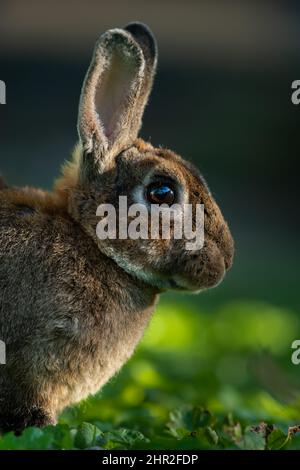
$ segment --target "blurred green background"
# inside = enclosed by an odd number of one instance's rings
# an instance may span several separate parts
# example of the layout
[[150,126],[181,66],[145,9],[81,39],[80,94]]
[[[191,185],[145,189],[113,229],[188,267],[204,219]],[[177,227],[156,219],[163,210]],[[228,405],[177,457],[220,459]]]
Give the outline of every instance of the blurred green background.
[[160,144],[173,149],[195,163],[204,175],[230,226],[236,243],[235,264],[220,287],[198,296],[188,296],[171,293],[164,296],[145,336],[134,357],[99,395],[63,414],[60,421],[76,427],[81,421],[100,422],[103,430],[122,426],[139,430],[153,440],[153,434],[167,436],[165,431],[170,412],[184,406],[202,405],[217,415],[227,415],[230,411],[243,423],[255,423],[266,420],[286,426],[300,422],[300,367],[291,363],[291,342],[300,338],[299,265],[299,144],[300,108],[291,104],[291,82],[300,78],[300,2],[249,1],[233,2],[201,1],[129,2],[73,1],[73,7],[66,1],[39,2],[34,0],[1,2],[0,78],[7,84],[7,106],[0,106],[0,169],[10,185],[30,184],[49,188],[76,141],[76,115],[80,89],[96,37],[108,28],[119,27],[133,20],[145,21],[157,36],[160,53],[159,67],[152,96],[145,115],[142,136],[156,145]]

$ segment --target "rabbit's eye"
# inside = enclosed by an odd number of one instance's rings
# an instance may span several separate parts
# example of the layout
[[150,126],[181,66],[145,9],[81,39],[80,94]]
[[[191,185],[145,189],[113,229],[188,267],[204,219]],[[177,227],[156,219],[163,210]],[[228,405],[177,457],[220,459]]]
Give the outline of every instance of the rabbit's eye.
[[150,185],[147,190],[147,198],[150,203],[157,204],[166,204],[170,205],[173,204],[175,198],[175,194],[173,189],[170,186],[161,184],[153,183],[155,184]]

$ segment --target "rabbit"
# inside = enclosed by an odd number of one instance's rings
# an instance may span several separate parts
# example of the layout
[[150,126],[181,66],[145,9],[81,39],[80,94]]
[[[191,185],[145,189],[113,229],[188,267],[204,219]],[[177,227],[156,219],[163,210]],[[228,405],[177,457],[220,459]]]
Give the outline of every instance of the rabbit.
[[[144,111],[152,86],[157,64],[157,46],[153,35],[146,25],[135,21],[124,28],[107,30],[98,40],[83,85],[79,103],[78,128],[79,139],[70,161],[64,164],[51,192],[28,187],[20,188],[9,187],[1,181],[0,201],[0,338],[6,344],[6,365],[0,365],[0,430],[20,433],[26,427],[54,424],[64,408],[98,392],[132,355],[148,324],[160,294],[167,290],[197,292],[218,285],[233,262],[234,244],[230,231],[204,179],[194,166],[172,151],[161,147],[157,148],[138,137]],[[96,214],[99,204],[109,203],[118,209],[118,198],[121,194],[127,196],[129,205],[136,202],[166,204],[183,196],[193,207],[199,203],[204,204],[204,246],[196,251],[186,250],[184,239],[101,239],[95,234],[99,218]]]

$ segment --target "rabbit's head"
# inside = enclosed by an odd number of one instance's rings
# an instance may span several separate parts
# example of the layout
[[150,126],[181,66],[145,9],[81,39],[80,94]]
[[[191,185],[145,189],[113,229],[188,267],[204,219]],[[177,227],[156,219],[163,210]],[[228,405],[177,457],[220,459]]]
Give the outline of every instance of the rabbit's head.
[[[152,34],[147,27],[139,23],[132,23],[123,29],[113,29],[102,35],[96,45],[92,61],[83,85],[79,109],[78,128],[80,140],[72,162],[65,167],[63,177],[58,181],[57,190],[68,194],[68,207],[72,216],[96,242],[103,253],[114,259],[116,263],[131,274],[160,290],[171,288],[196,291],[217,285],[233,262],[233,241],[227,225],[202,176],[192,165],[170,150],[155,147],[137,138],[141,124],[143,112],[151,89],[157,62],[157,48]],[[100,239],[96,232],[99,217],[98,206],[110,203],[116,210],[116,221],[120,212],[120,196],[127,196],[127,207],[139,203],[150,213],[150,204],[177,204],[179,208],[188,203],[192,209],[192,227],[196,227],[196,204],[204,204],[204,243],[196,249],[188,249],[186,236],[177,239],[174,235],[175,214],[170,218],[170,237],[163,237],[161,229],[155,237],[134,238],[121,236],[118,226],[115,238]],[[132,221],[132,217],[128,217],[128,224]]]

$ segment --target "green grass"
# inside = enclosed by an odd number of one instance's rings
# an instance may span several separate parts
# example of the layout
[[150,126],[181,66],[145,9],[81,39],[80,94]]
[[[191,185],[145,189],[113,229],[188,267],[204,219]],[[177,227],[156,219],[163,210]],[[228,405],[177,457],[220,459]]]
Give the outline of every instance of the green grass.
[[299,337],[300,320],[295,312],[264,303],[244,300],[224,303],[202,311],[193,297],[177,297],[162,299],[142,342],[133,357],[99,394],[67,410],[61,415],[57,426],[51,426],[44,429],[30,428],[17,438],[11,432],[0,437],[0,449],[84,449],[88,448],[129,449],[300,449],[300,434],[297,427],[300,423],[299,368],[291,363],[291,343]]

